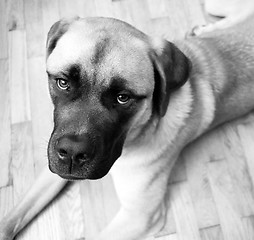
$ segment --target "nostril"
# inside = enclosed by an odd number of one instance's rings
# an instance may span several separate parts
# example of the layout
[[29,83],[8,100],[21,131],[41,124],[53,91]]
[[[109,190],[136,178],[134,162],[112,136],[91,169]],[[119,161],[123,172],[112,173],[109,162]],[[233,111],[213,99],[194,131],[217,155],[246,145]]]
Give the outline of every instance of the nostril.
[[69,164],[70,160],[70,158],[69,154],[65,149],[61,148],[60,147],[57,151],[57,154],[60,161],[65,164]]
[[93,155],[94,151],[93,147],[90,146],[89,138],[86,136],[79,137],[74,135],[75,136],[67,136],[69,135],[59,138],[56,142],[55,148],[56,156],[61,164],[68,164],[70,168],[74,167],[80,167],[89,162],[93,159]]
[[58,152],[59,157],[62,158],[66,158],[68,155],[67,151],[63,149],[59,149]]
[[81,153],[77,154],[77,155],[75,160],[79,163],[84,163],[85,162],[89,159],[87,154],[85,153]]

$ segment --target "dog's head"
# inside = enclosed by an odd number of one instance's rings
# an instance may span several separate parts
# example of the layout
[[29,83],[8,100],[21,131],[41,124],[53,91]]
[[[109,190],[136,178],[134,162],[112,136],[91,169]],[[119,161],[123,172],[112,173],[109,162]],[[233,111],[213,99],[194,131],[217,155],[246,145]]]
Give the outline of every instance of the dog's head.
[[47,69],[50,93],[54,106],[54,129],[48,146],[49,168],[54,172],[65,178],[72,179],[95,179],[103,177],[110,169],[113,164],[121,154],[123,146],[132,127],[140,131],[154,117],[163,117],[167,110],[170,93],[184,84],[188,78],[189,68],[189,60],[173,44],[163,40],[154,40],[126,23],[114,19],[100,18],[77,19],[69,20],[62,20],[54,24],[48,33],[47,48]]

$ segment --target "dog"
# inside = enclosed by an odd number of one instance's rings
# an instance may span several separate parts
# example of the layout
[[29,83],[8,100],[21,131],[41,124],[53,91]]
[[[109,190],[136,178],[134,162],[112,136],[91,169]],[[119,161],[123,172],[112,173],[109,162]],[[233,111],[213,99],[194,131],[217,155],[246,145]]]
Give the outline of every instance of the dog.
[[170,172],[182,149],[189,143],[205,132],[223,123],[249,113],[254,107],[254,32],[248,29],[254,29],[254,22],[251,18],[243,23],[223,31],[219,31],[198,37],[193,37],[173,43],[163,39],[150,37],[130,25],[119,20],[107,18],[63,19],[53,25],[48,34],[47,47],[47,70],[49,81],[49,90],[54,106],[54,128],[48,146],[49,168],[55,175],[45,169],[22,201],[0,223],[0,240],[10,240],[61,190],[68,180],[94,179],[103,178],[110,170],[121,205],[120,210],[110,224],[94,239],[99,240],[139,240],[146,236],[157,233],[164,225],[167,208],[164,203]]

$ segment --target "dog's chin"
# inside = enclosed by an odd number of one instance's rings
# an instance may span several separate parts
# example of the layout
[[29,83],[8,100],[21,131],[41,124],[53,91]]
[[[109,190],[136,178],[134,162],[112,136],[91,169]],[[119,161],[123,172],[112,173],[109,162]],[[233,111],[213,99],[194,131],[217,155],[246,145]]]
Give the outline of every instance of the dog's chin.
[[68,174],[55,173],[57,174],[62,178],[70,181],[74,181],[87,180],[95,180],[103,178],[109,171],[110,169],[102,171],[97,171],[90,174],[88,173],[83,174],[85,175]]
[[88,178],[74,176],[70,174],[58,174],[59,177],[60,175],[60,177],[69,181],[78,181],[81,180],[79,181],[84,180]]

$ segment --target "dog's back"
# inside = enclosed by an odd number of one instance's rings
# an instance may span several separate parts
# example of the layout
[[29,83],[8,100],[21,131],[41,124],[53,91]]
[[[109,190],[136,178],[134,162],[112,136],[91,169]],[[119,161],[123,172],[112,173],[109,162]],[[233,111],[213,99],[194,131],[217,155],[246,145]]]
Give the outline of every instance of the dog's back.
[[[231,118],[237,117],[249,111],[254,108],[254,16],[246,21],[226,30],[213,33],[213,36],[207,41],[213,41],[214,45],[216,45],[217,49],[223,60],[222,64],[226,70],[226,83],[224,87],[217,90],[219,91],[221,96],[218,101],[217,105],[224,106],[217,109],[222,113],[218,115],[218,119],[223,112],[230,112]],[[216,86],[220,83],[215,78]],[[239,108],[241,111],[237,112]],[[204,38],[208,38],[205,35]]]
[[202,35],[198,37],[188,38],[184,43],[180,43],[180,47],[192,61],[193,65],[193,70],[191,76],[192,82],[199,81],[208,81],[211,86],[214,97],[216,106],[216,116],[213,122],[212,127],[224,122],[238,117],[251,111],[254,107],[254,15],[244,22],[234,26],[225,30],[220,30]]

